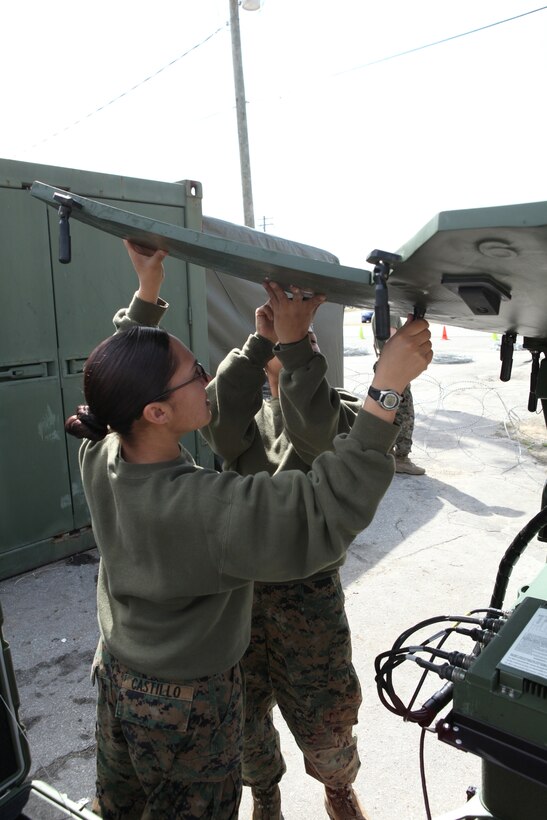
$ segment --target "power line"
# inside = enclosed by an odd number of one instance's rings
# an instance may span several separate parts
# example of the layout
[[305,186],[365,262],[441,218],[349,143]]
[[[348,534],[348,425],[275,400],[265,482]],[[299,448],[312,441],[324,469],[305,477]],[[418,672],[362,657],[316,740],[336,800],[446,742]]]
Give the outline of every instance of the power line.
[[388,56],[382,57],[358,66],[335,73],[328,76],[337,76],[359,70],[391,60],[448,42],[483,31],[505,23],[513,21],[547,9],[547,5],[529,11],[470,30],[429,43],[402,51]]
[[[486,30],[536,13],[547,9],[547,5],[532,10],[479,27],[444,38],[440,40],[414,47],[389,55],[376,59],[361,65],[346,69],[326,75],[323,75],[322,80],[339,77],[349,73],[361,70],[429,48]],[[279,101],[285,98],[298,95],[302,93],[301,88],[293,85],[289,94],[281,94],[275,97]],[[223,108],[193,121],[198,122],[224,114],[229,108]],[[256,103],[260,103],[263,98],[260,97],[250,101],[250,104]]]
[[[440,40],[407,49],[403,51],[374,60],[361,65],[346,69],[326,75],[321,78],[324,80],[364,69],[435,46],[489,29],[547,9],[547,5],[532,10],[479,27],[444,38]],[[223,108],[194,120],[194,123],[213,118],[223,114],[227,111],[232,109],[233,106],[229,107]],[[297,95],[301,93],[297,86],[293,86],[291,93],[277,96],[278,101],[288,96],[288,97]],[[247,104],[260,103],[262,98],[258,98]]]
[[[516,15],[435,41],[414,47],[379,58],[360,65],[327,75],[323,79],[330,77],[337,77],[392,60],[480,32],[542,11],[547,10],[547,5]],[[33,144],[30,148],[34,148],[58,136],[75,127],[134,91],[169,68],[195,50],[203,45],[226,28],[226,23],[203,40],[186,51],[135,85],[66,127]],[[208,119],[223,113],[227,109],[223,109],[203,117],[200,119]]]
[[191,47],[185,52],[172,60],[168,63],[127,90],[121,93],[109,101],[90,112],[85,116],[65,127],[32,145],[32,149],[60,135],[82,123],[96,114],[104,110],[121,99],[127,96],[157,76],[206,43],[220,32],[225,30],[226,25],[223,25],[200,42]]

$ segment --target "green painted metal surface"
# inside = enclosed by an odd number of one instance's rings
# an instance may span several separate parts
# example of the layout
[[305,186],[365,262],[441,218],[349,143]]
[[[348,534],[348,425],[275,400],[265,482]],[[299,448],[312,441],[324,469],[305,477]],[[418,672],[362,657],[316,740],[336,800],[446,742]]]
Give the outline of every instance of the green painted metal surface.
[[[137,286],[137,279],[120,239],[75,223],[71,225],[73,252],[70,266],[58,262],[58,215],[30,195],[28,189],[38,174],[65,190],[79,190],[139,210],[149,218],[194,227],[201,226],[201,190],[198,183],[162,183],[0,160],[0,259],[1,263],[0,296],[4,316],[0,328],[0,567],[1,579],[94,546],[89,515],[82,489],[77,459],[78,441],[64,434],[64,421],[83,400],[82,369],[90,350],[103,338],[113,332],[112,317],[117,308],[127,305]],[[208,362],[208,349],[205,277],[202,271],[185,261],[170,257],[166,262],[166,280],[161,292],[172,306],[164,326],[190,346],[201,361]],[[200,463],[212,464],[211,453],[197,434],[191,434],[183,442]]]
[[70,480],[63,427],[63,408],[59,377],[56,328],[54,320],[54,298],[50,265],[48,225],[40,208],[28,208],[28,194],[22,190],[10,190],[0,188],[2,276],[0,280],[0,300],[3,307],[3,318],[0,328],[0,507],[0,550],[3,555],[21,544],[41,540],[50,535],[74,529]]
[[[390,305],[399,313],[413,312],[415,306],[423,309],[430,320],[483,331],[515,333],[534,338],[547,339],[547,202],[440,213],[399,250],[402,260],[392,271],[388,284]],[[369,307],[374,305],[375,288],[371,281],[371,271],[327,262],[322,262],[256,247],[143,217],[139,214],[75,196],[74,200],[80,207],[73,209],[71,219],[120,237],[129,238],[150,247],[161,247],[176,257],[258,283],[268,276],[286,286],[296,284],[306,290],[325,293],[329,301],[347,305]],[[32,195],[57,208],[54,188],[37,181],[31,187]]]
[[482,722],[486,725],[525,739],[545,749],[547,741],[547,702],[543,696],[547,689],[547,679],[542,671],[544,664],[539,653],[536,661],[526,666],[517,668],[509,664],[506,659],[507,652],[514,645],[525,628],[538,612],[543,613],[546,605],[544,600],[525,596],[496,638],[483,649],[467,673],[464,681],[455,683],[453,703],[455,712]]
[[486,760],[482,760],[482,780],[481,799],[496,820],[544,820],[547,815],[547,785],[542,785],[512,772],[506,768],[498,766]]
[[[370,283],[370,271],[311,259],[242,243],[153,219],[83,197],[73,196],[73,200],[82,207],[74,207],[69,221],[81,222],[116,236],[133,240],[144,246],[163,249],[173,256],[260,284],[266,276],[285,286],[295,284],[306,290],[325,293],[329,301],[344,304],[369,305],[374,299],[374,288]],[[54,196],[63,192],[36,180],[31,187],[31,195],[58,209],[59,203]]]
[[542,781],[538,761],[545,763],[547,756],[547,680],[545,674],[545,655],[542,644],[546,614],[545,592],[546,574],[543,570],[533,584],[523,591],[521,601],[496,637],[483,649],[468,671],[464,680],[454,682],[453,719],[458,726],[465,748],[470,738],[465,734],[468,718],[474,722],[474,752],[483,758],[481,800],[493,816],[501,820],[544,820],[547,803],[547,784]]
[[[398,251],[403,260],[395,269],[389,281],[389,300],[399,311],[415,304],[424,304],[427,319],[467,328],[501,333],[514,332],[532,338],[547,339],[547,201],[487,208],[442,212],[435,217]],[[459,288],[482,280],[486,283],[486,291],[491,292],[492,285],[501,294],[498,313],[474,313],[459,293]]]

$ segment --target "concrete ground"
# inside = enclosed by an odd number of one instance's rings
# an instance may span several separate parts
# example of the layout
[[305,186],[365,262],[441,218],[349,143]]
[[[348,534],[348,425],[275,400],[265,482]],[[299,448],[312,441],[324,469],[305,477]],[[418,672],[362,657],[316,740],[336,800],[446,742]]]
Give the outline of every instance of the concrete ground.
[[[538,512],[546,473],[547,455],[544,417],[527,412],[531,356],[527,351],[516,349],[511,382],[500,383],[498,340],[491,335],[432,325],[435,361],[413,385],[416,419],[413,459],[428,470],[424,477],[396,476],[371,526],[354,540],[342,573],[353,639],[354,661],[365,693],[357,733],[363,763],[355,784],[373,820],[417,820],[425,817],[418,762],[420,729],[386,710],[379,701],[374,681],[374,658],[391,646],[400,633],[424,619],[439,615],[462,615],[489,602],[500,559],[519,531]],[[94,785],[94,691],[89,684],[89,668],[97,637],[95,613],[96,551],[91,552],[0,582],[0,599],[4,614],[4,634],[11,645],[21,701],[20,715],[26,726],[32,754],[31,776],[46,781],[82,805],[92,797]],[[433,818],[463,804],[468,785],[480,786],[480,760],[439,742],[434,734],[425,735],[425,774]],[[305,774],[301,756],[281,718],[277,715],[288,771],[281,784],[285,820],[313,820],[324,816],[322,787]],[[346,388],[364,395],[371,378],[374,358],[370,325],[359,324],[360,311],[347,311],[345,334]],[[545,562],[545,546],[534,538],[513,570],[505,604],[513,602],[518,588],[534,579]],[[403,700],[411,695],[420,674],[416,665],[404,663],[394,681]],[[419,706],[441,683],[429,678],[416,702]],[[251,817],[251,797],[245,788],[240,817]],[[471,651],[470,639],[463,639],[456,648]],[[51,817],[37,808],[32,818]]]

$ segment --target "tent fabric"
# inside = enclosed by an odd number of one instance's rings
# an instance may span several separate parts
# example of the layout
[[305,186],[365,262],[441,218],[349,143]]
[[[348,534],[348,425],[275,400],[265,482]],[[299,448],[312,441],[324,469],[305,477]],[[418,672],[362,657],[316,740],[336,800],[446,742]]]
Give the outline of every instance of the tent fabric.
[[[265,302],[266,294],[261,285],[210,269],[206,271],[209,346],[210,352],[210,369],[213,374],[219,363],[232,348],[242,346],[247,337],[255,328],[255,309]],[[216,218],[202,215],[202,232],[251,245],[321,261],[339,263],[338,258],[330,252]],[[328,379],[332,386],[343,387],[343,320],[344,310],[342,305],[326,302],[318,310],[314,324],[320,347],[328,362]]]

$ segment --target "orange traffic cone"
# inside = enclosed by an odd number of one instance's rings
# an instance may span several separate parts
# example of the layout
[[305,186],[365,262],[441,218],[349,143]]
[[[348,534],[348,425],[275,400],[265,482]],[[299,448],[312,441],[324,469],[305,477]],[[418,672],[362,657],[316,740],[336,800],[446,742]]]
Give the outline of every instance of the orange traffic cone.
[[441,339],[444,340],[448,340],[448,334],[447,336],[446,326],[443,326],[442,334]]

